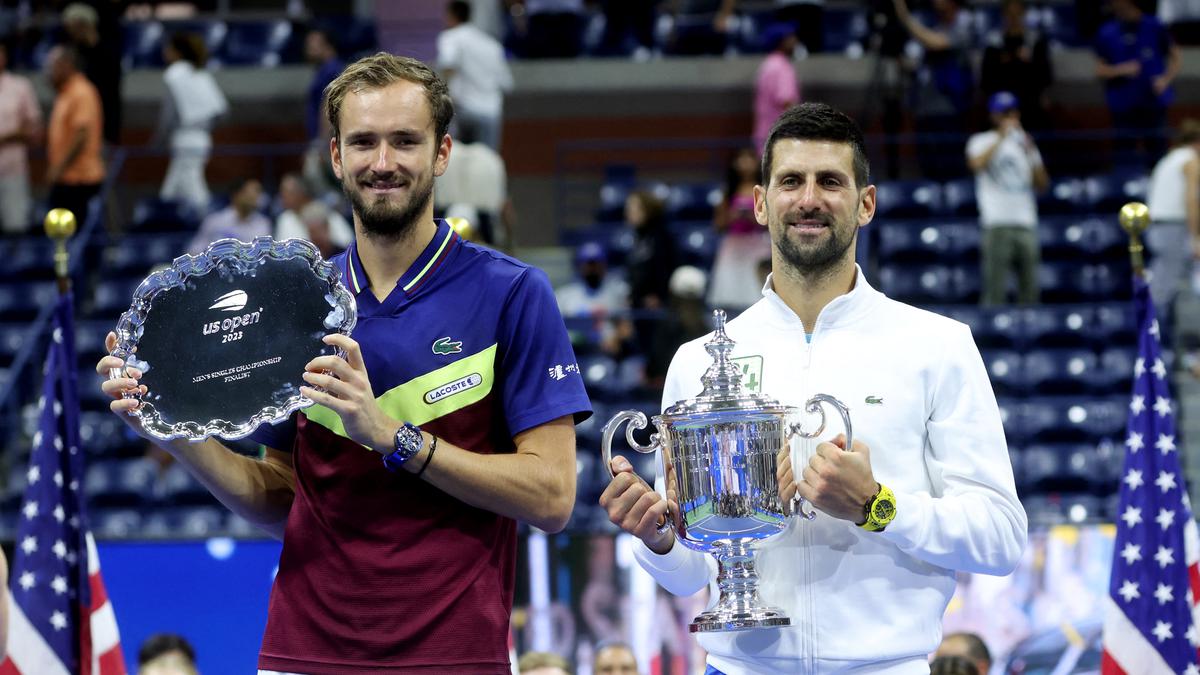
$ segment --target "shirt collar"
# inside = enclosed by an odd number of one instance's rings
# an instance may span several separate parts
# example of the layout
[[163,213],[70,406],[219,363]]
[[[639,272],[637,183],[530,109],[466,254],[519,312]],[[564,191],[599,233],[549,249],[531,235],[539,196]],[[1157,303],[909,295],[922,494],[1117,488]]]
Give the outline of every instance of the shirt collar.
[[[418,290],[433,274],[460,237],[443,219],[435,219],[436,229],[435,234],[425,248],[396,284],[410,295]],[[370,281],[357,251],[357,239],[347,249],[345,272],[348,286],[357,296],[370,287]]]
[[[868,283],[860,267],[856,264],[856,277],[854,286],[849,292],[835,298],[822,309],[817,319],[817,324],[823,328],[847,324],[867,316],[871,312],[871,307],[881,294]],[[771,315],[786,325],[801,326],[801,320],[773,289],[773,273],[768,275],[762,291],[764,299],[771,311]],[[816,326],[803,326],[804,330],[810,333],[814,332]]]

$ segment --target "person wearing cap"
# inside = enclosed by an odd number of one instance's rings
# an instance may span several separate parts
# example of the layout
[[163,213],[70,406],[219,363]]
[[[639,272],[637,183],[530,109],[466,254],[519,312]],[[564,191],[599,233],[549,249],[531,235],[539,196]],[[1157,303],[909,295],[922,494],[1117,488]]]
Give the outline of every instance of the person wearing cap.
[[774,122],[784,111],[800,102],[800,90],[797,74],[792,61],[794,51],[798,43],[794,28],[789,24],[781,23],[769,26],[765,32],[764,41],[771,51],[760,65],[756,75],[754,109],[754,140],[757,151],[761,153],[768,134]]
[[1045,190],[1049,183],[1049,178],[1039,151],[1032,138],[1021,126],[1018,100],[1011,92],[1001,91],[991,96],[988,103],[993,129],[970,136],[966,149],[967,162],[976,179],[976,195],[983,234],[980,247],[982,274],[981,304],[996,305],[1006,302],[1009,274],[1015,271],[1018,285],[1017,300],[1018,304],[1035,304],[1039,300],[1038,273],[1040,250],[1036,230],[1038,218],[1035,191]]
[[608,353],[615,354],[621,351],[621,345],[632,338],[632,326],[627,319],[613,320],[614,315],[628,311],[630,291],[628,283],[622,278],[608,273],[607,252],[603,246],[596,242],[586,242],[577,249],[575,257],[577,279],[557,289],[555,294],[560,311],[564,318],[591,319],[592,323],[585,336],[573,335],[573,342],[583,342],[582,346],[597,347]]

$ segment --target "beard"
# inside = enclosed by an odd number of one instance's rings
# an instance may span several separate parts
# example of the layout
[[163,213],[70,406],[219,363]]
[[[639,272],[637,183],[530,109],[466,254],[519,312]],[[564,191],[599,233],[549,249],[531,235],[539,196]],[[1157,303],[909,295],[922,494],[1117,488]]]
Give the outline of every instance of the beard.
[[834,216],[822,213],[802,214],[803,219],[813,218],[821,220],[830,235],[818,244],[807,246],[800,246],[789,234],[789,225],[782,223],[772,229],[772,242],[789,271],[801,277],[816,279],[829,275],[841,264],[850,248],[854,243],[858,228],[853,226],[845,227],[838,223]]
[[431,175],[427,181],[412,183],[409,197],[406,202],[395,204],[385,198],[373,198],[354,188],[353,179],[348,176],[342,180],[342,188],[366,234],[394,240],[403,238],[414,230],[418,220],[423,214],[431,201],[433,189],[433,180]]

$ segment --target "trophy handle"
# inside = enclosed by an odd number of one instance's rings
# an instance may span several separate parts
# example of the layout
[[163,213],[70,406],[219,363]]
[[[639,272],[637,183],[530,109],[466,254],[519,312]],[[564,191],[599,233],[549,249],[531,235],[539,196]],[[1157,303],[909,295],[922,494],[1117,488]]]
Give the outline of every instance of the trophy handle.
[[[831,395],[825,394],[817,394],[809,399],[805,405],[806,412],[820,414],[820,422],[817,429],[811,433],[803,431],[801,422],[795,423],[788,428],[788,439],[798,436],[806,438],[814,438],[818,436],[824,431],[826,423],[826,415],[821,403],[827,403],[837,410],[843,420],[846,436],[846,449],[852,448],[853,435],[849,409],[846,405]],[[804,510],[805,499],[797,494],[793,499],[791,504],[793,513],[797,513],[807,520],[813,520],[816,516],[816,512]],[[793,470],[795,475],[797,464],[793,456]]]
[[[611,447],[613,437],[624,422],[629,421],[625,435],[627,444],[633,449],[640,453],[647,454],[653,452],[661,447],[661,439],[659,433],[652,434],[650,445],[642,445],[633,436],[634,431],[646,428],[648,424],[647,416],[642,411],[625,410],[617,413],[607,422],[602,431],[601,451],[605,469],[615,477],[611,467],[612,452]],[[668,506],[666,517],[658,527],[658,533],[663,534],[670,528],[671,514]],[[664,459],[664,477],[666,477],[665,457]],[[665,501],[666,494],[662,494]]]

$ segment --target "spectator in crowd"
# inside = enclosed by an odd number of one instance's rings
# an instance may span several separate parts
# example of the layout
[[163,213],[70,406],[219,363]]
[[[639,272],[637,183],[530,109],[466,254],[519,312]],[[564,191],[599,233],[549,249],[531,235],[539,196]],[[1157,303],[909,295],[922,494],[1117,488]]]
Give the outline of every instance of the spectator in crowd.
[[680,346],[691,340],[704,335],[711,330],[710,314],[704,300],[707,281],[707,276],[703,270],[691,265],[684,265],[675,269],[670,279],[669,311],[653,334],[653,346],[647,354],[645,377],[647,388],[656,391],[662,391],[670,361]]
[[321,115],[325,87],[340,74],[345,66],[338,53],[335,41],[330,33],[322,29],[310,29],[305,37],[305,59],[316,68],[308,90],[306,108],[306,130],[311,143],[305,154],[303,172],[310,184],[320,194],[331,191],[340,193],[340,183],[332,171],[329,146],[329,139],[332,134],[328,122]]
[[923,174],[928,178],[941,179],[955,178],[963,173],[956,135],[965,135],[967,116],[973,101],[973,82],[970,50],[975,38],[969,13],[963,10],[962,0],[933,0],[933,6],[936,22],[935,26],[925,26],[910,13],[906,0],[893,0],[897,17],[920,46],[923,56],[914,71],[916,82],[910,89],[913,99],[917,132],[924,137],[919,141],[918,154]]
[[677,245],[667,226],[664,203],[649,190],[636,190],[627,197],[624,208],[626,224],[634,231],[634,244],[625,259],[625,275],[629,285],[631,306],[635,309],[657,310],[665,307],[670,277],[678,263]]
[[703,54],[720,55],[726,51],[735,22],[735,11],[738,0],[679,0],[666,4],[670,9],[672,31],[667,39],[672,53],[694,55]]
[[117,3],[101,0],[93,0],[89,2],[74,2],[64,7],[61,17],[65,33],[79,55],[77,61],[85,76],[96,88],[102,101],[103,119],[103,138],[110,144],[119,144],[122,125],[122,76],[123,34],[116,8]]
[[507,174],[504,161],[496,150],[481,143],[455,143],[454,160],[449,163],[444,174],[438,178],[435,196],[435,208],[440,209],[448,217],[462,217],[469,221],[481,241],[501,249],[513,246],[512,231],[517,216],[507,192]]
[[311,190],[304,178],[298,173],[291,172],[284,175],[279,184],[279,200],[283,209],[276,218],[274,232],[275,239],[301,238],[317,243],[325,256],[325,248],[340,251],[348,247],[354,238],[353,228],[340,213],[327,207],[323,210],[315,208],[308,211],[309,218],[304,218],[304,210],[312,204],[322,204],[315,200]]
[[28,147],[37,142],[42,133],[43,121],[41,111],[32,85],[28,79],[8,71],[8,47],[0,41],[0,232],[12,234],[26,231],[31,221],[31,194],[29,174]]
[[[977,634],[965,632],[959,632],[944,636],[942,641],[935,653],[935,664],[938,658],[965,658],[976,668],[979,675],[986,675],[990,672],[992,663],[991,653],[983,639]],[[960,669],[954,672],[967,672]]]
[[517,51],[527,58],[573,58],[581,54],[584,23],[584,0],[504,0],[509,8],[515,34]]
[[604,19],[604,31],[596,51],[597,55],[606,56],[615,55],[619,56],[632,55],[635,60],[647,60],[655,48],[655,25],[657,17],[657,2],[642,0],[605,0],[601,3]]
[[200,253],[210,244],[222,238],[233,238],[244,242],[248,242],[259,236],[269,236],[271,232],[271,223],[258,209],[262,194],[262,186],[259,180],[252,178],[243,178],[235,184],[228,206],[207,216],[189,245],[188,252],[192,254]]
[[988,36],[982,60],[980,84],[984,94],[989,96],[1000,91],[1007,91],[1015,94],[1020,103],[1021,117],[1024,127],[1037,131],[1048,127],[1046,91],[1054,79],[1047,38],[1025,24],[1026,8],[1025,0],[1003,0],[1001,11],[1002,29]]
[[573,675],[570,666],[566,659],[554,653],[530,651],[524,654],[519,658],[517,671],[522,675]]
[[1172,319],[1175,300],[1181,284],[1186,283],[1191,265],[1200,265],[1200,120],[1189,118],[1182,123],[1175,139],[1175,147],[1157,162],[1151,174],[1147,203],[1152,223],[1145,236],[1147,246],[1153,255],[1150,265],[1149,285],[1151,294],[1161,319],[1166,323]]
[[205,69],[207,50],[199,35],[179,32],[172,35],[163,48],[164,61],[168,64],[163,74],[165,89],[155,142],[169,141],[170,160],[160,192],[160,198],[185,205],[197,213],[203,213],[208,209],[210,194],[204,173],[212,146],[212,126],[230,110],[227,100],[211,74]]
[[617,275],[609,274],[606,251],[603,246],[595,242],[587,242],[579,247],[575,256],[577,279],[557,289],[555,293],[559,309],[565,318],[591,319],[591,325],[587,335],[576,337],[589,346],[598,347],[607,353],[617,355],[623,352],[626,344],[632,336],[632,327],[627,320],[614,316],[629,310],[629,285]]
[[1165,147],[1164,133],[1168,108],[1174,97],[1173,83],[1181,67],[1180,53],[1169,33],[1157,18],[1142,11],[1136,0],[1111,0],[1113,19],[1102,25],[1096,36],[1094,46],[1097,57],[1096,74],[1104,82],[1107,101],[1116,135],[1116,148],[1122,156],[1117,161],[1128,161],[1138,142],[1142,143],[1147,163],[1162,155]]
[[986,675],[986,673],[979,670],[977,666],[969,659],[962,656],[951,655],[949,656],[938,656],[933,659],[930,664],[930,675]]
[[438,66],[447,82],[456,105],[456,138],[468,143],[482,143],[496,151],[500,149],[503,101],[504,94],[513,89],[513,81],[502,44],[470,22],[471,5],[463,0],[454,0],[448,4],[446,16],[447,28],[439,34],[437,40]]
[[814,54],[823,51],[823,24],[825,0],[775,0],[775,10],[774,17],[776,21],[791,25],[800,43],[804,45],[807,53]]
[[759,66],[756,77],[755,86],[753,139],[757,150],[761,151],[772,124],[782,112],[801,101],[797,74],[792,61],[797,39],[791,24],[780,23],[767,28],[764,40],[771,50]]
[[592,671],[593,675],[638,675],[638,668],[636,659],[631,647],[627,644],[619,642],[612,642],[599,645],[594,656]]
[[46,181],[50,187],[48,202],[49,208],[65,208],[71,210],[81,224],[86,220],[89,201],[99,192],[106,171],[101,155],[102,143],[103,115],[100,97],[95,86],[79,71],[79,54],[73,46],[57,45],[50,50],[45,63],[45,71],[56,93],[48,129]]
[[1048,188],[1049,178],[1039,151],[1032,138],[1022,127],[1018,100],[1011,92],[998,92],[989,98],[989,111],[992,122],[992,129],[971,136],[966,147],[967,164],[976,177],[976,195],[983,234],[980,250],[982,269],[982,305],[997,305],[1006,301],[1010,271],[1016,273],[1018,289],[1017,298],[1019,304],[1036,304],[1039,298],[1038,271],[1040,260],[1040,247],[1036,230],[1038,217],[1035,192]]
[[196,657],[194,647],[181,635],[169,633],[157,633],[146,638],[139,647],[138,658],[138,675],[197,675]]
[[742,149],[733,156],[727,168],[723,196],[714,213],[714,226],[721,236],[712,271],[712,282],[708,292],[708,303],[712,306],[740,311],[761,299],[762,289],[756,271],[758,262],[771,256],[769,235],[756,221],[754,213],[754,189],[759,180],[759,165],[756,152],[749,149]]

